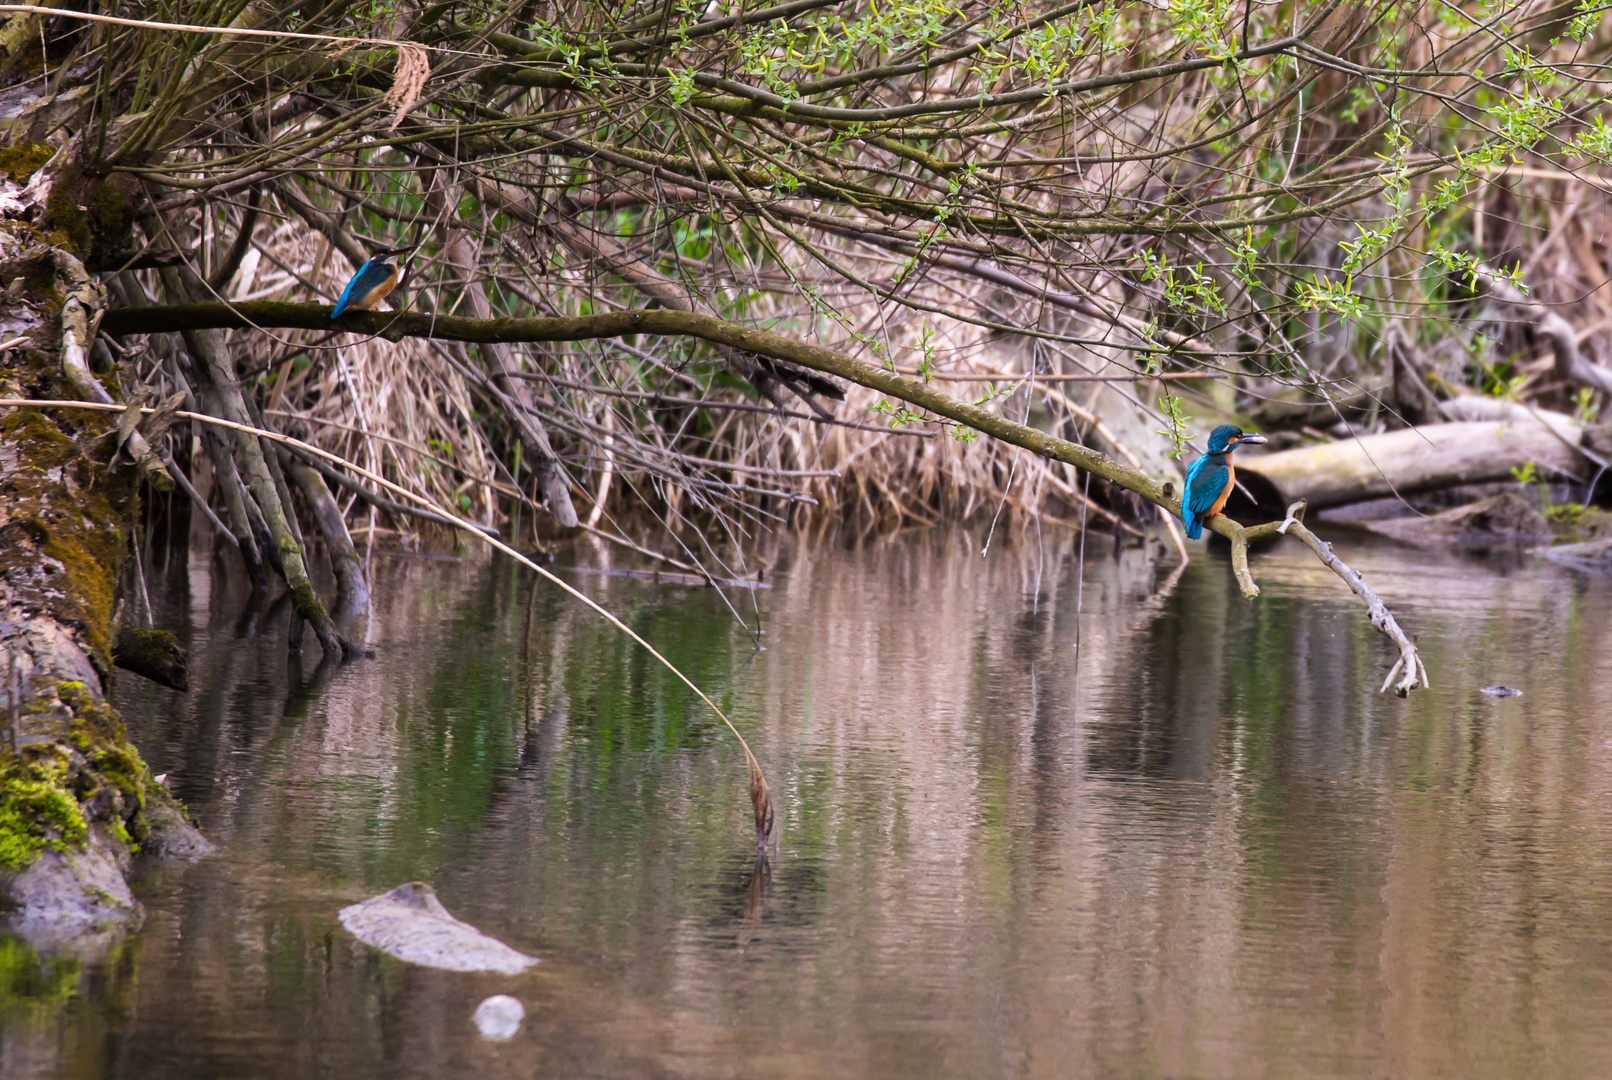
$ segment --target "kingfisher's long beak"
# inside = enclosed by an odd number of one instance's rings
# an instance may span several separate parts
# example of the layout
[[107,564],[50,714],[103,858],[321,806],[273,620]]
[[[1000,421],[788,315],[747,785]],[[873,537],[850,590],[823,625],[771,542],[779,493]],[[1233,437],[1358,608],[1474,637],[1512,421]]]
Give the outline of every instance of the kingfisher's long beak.
[[1267,437],[1258,434],[1246,433],[1241,436],[1236,445],[1253,444],[1264,444],[1268,442]]

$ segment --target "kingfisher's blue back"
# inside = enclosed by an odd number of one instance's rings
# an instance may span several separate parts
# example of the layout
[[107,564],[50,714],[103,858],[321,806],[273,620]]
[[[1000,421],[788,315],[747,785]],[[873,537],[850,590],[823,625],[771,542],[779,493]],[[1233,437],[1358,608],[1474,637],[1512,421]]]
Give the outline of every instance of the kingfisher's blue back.
[[1235,425],[1223,424],[1211,431],[1205,454],[1191,464],[1187,470],[1182,502],[1182,517],[1189,538],[1196,539],[1201,536],[1204,521],[1222,511],[1234,485],[1235,473],[1231,452],[1239,445],[1247,443],[1258,444],[1268,442],[1264,436],[1252,433],[1244,433]]
[[1182,504],[1182,514],[1188,538],[1197,539],[1202,535],[1203,522],[1223,505],[1231,487],[1232,467],[1225,453],[1205,453],[1188,467]]
[[387,255],[378,255],[368,260],[351,279],[342,293],[332,313],[333,319],[338,317],[350,308],[368,310],[389,292],[391,285],[395,285],[398,270]]

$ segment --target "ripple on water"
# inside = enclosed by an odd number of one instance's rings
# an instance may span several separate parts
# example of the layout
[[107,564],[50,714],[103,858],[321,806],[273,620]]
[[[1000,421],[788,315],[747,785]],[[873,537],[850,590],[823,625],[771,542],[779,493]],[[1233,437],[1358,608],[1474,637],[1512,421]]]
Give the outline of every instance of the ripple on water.
[[[147,927],[117,954],[76,967],[9,953],[26,977],[1,1002],[8,1060],[42,1061],[38,1075],[643,1076],[1586,1076],[1612,1073],[1612,637],[1606,593],[1567,571],[1340,539],[1339,550],[1393,606],[1425,654],[1436,686],[1403,702],[1376,692],[1392,656],[1338,580],[1292,543],[1255,555],[1262,599],[1245,603],[1212,550],[1173,578],[1135,553],[1091,559],[1078,621],[1071,537],[978,552],[979,537],[937,532],[878,539],[850,549],[787,544],[772,554],[774,589],[740,597],[768,631],[760,653],[712,592],[596,574],[578,578],[730,708],[767,768],[779,814],[780,848],[759,868],[750,845],[743,759],[685,689],[560,596],[492,563],[377,562],[376,608],[363,629],[378,658],[331,673],[285,663],[283,610],[248,611],[237,580],[158,579],[164,625],[183,625],[197,663],[189,696],[119,681],[118,700],[144,752],[225,848],[219,859],[142,878]],[[453,915],[545,963],[536,972],[506,977],[411,969],[355,941],[336,921],[340,908],[409,879],[430,882]],[[467,1018],[496,993],[520,1000],[527,1018],[507,1042],[486,1042]],[[1526,689],[1523,698],[1495,701],[1477,691],[1498,682]]]

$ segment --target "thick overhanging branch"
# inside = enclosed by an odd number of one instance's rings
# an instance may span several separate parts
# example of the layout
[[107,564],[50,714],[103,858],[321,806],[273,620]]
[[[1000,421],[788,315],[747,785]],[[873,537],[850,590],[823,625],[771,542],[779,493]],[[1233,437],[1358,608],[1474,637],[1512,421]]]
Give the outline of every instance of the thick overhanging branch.
[[575,341],[639,334],[696,338],[782,360],[866,386],[993,437],[1090,471],[1177,513],[1180,506],[1161,484],[1138,470],[1091,449],[1014,422],[943,393],[918,380],[908,378],[840,352],[781,335],[694,312],[661,310],[634,310],[593,316],[481,319],[414,313],[361,312],[347,315],[333,325],[328,305],[257,302],[229,305],[220,303],[110,310],[103,319],[102,330],[113,335],[162,333],[204,329],[341,329],[397,340],[406,337],[502,344]]
[[[662,310],[634,310],[592,316],[479,319],[405,312],[354,312],[333,325],[343,330],[397,340],[407,337],[494,344],[576,341],[640,334],[696,338],[788,362],[851,381],[1026,450],[1086,470],[1179,516],[1180,506],[1174,487],[1104,454],[1010,420],[936,390],[932,386],[822,346],[695,312]],[[328,305],[255,302],[231,305],[218,303],[108,310],[100,328],[112,335],[166,333],[212,329],[300,329],[328,331],[333,326]],[[1392,675],[1405,671],[1395,690],[1402,695],[1426,681],[1414,644],[1405,636],[1379,597],[1298,520],[1303,505],[1295,505],[1286,520],[1245,528],[1220,514],[1209,519],[1208,526],[1231,542],[1234,574],[1246,599],[1260,595],[1246,564],[1249,540],[1290,532],[1301,539],[1366,602],[1371,622],[1402,651]]]

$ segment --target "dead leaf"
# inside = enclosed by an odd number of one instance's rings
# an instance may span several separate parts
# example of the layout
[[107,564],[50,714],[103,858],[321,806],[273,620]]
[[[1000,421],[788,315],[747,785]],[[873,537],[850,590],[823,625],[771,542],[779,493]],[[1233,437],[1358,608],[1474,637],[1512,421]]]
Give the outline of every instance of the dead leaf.
[[154,394],[148,387],[141,387],[129,399],[126,407],[120,417],[113,456],[114,461],[125,455],[127,461],[136,461],[136,456],[129,447],[130,440],[136,432],[143,417],[143,410]]
[[159,446],[186,396],[184,392],[180,391],[161,403],[141,426],[141,432],[154,449]]
[[398,46],[398,60],[393,83],[383,100],[397,106],[389,130],[395,130],[417,102],[431,74],[427,51],[424,47],[399,41]]

